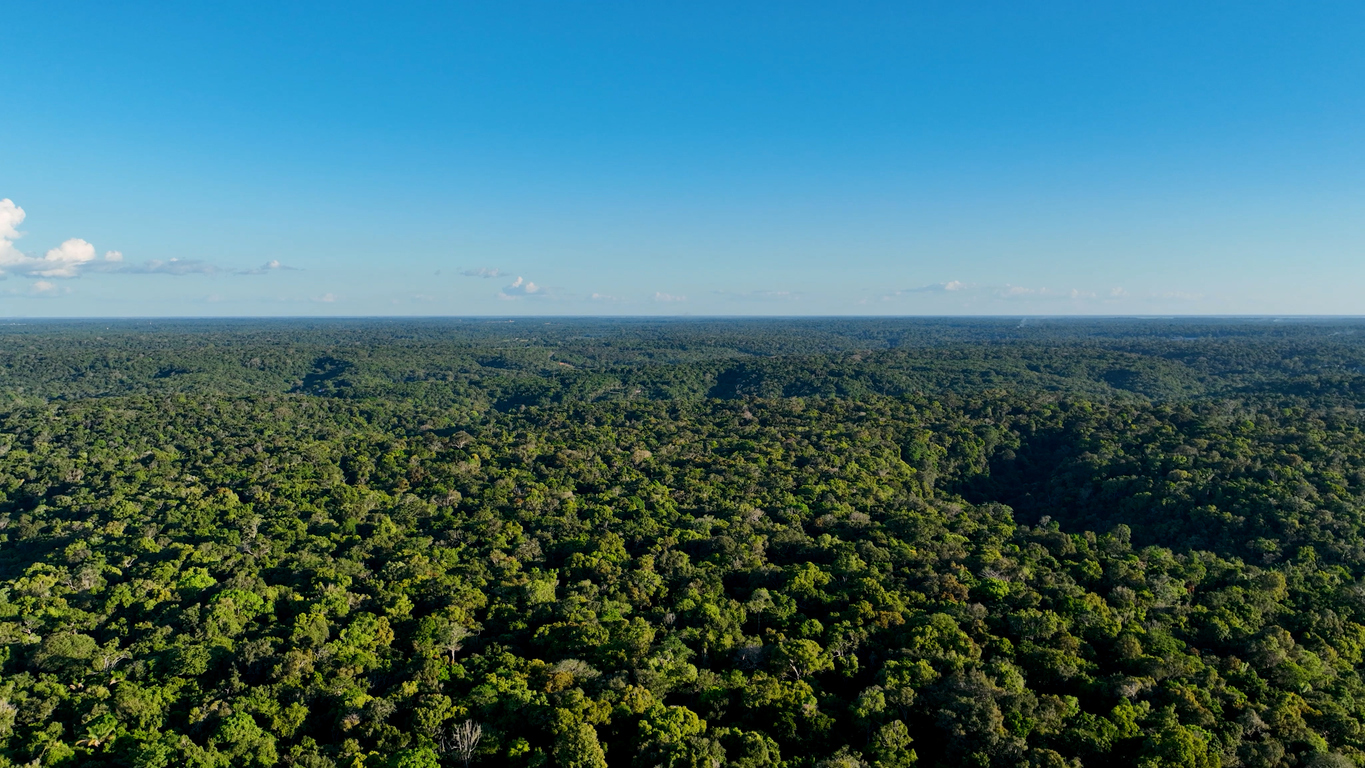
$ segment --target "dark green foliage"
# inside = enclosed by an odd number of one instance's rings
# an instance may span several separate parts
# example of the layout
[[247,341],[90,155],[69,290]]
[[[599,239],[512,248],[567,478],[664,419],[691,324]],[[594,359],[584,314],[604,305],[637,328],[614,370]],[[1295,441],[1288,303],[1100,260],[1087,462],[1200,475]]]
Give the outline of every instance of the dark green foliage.
[[84,325],[9,329],[1,353],[10,405],[0,412],[0,765],[145,766],[790,766],[1332,766],[1365,764],[1365,442],[1356,325],[1091,321],[1022,328],[992,321],[866,321],[529,324],[432,323],[161,325],[142,335]]

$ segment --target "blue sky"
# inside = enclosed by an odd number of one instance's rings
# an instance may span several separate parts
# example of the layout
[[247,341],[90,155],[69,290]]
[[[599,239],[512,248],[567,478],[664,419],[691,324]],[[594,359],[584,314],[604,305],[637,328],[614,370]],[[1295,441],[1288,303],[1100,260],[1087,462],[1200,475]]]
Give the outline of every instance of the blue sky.
[[1365,3],[1348,3],[942,3],[66,3],[11,2],[4,10],[0,161],[0,316],[624,314],[1362,314],[1365,302]]

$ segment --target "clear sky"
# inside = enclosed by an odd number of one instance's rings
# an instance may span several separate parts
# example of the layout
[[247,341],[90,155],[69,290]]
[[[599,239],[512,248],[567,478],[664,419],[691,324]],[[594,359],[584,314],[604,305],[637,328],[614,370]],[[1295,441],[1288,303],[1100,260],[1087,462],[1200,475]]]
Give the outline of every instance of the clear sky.
[[0,271],[0,316],[622,314],[1365,314],[1365,2],[736,2],[354,3],[350,2],[112,3],[17,0],[0,8]]

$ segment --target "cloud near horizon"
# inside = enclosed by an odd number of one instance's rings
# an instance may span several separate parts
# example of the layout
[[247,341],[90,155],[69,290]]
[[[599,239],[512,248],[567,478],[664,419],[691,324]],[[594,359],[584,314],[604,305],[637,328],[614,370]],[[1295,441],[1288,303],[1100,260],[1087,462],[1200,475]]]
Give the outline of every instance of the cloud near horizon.
[[514,282],[502,289],[499,298],[511,300],[534,296],[541,296],[545,295],[544,288],[530,281],[526,280],[519,275]]
[[[49,250],[41,257],[28,256],[13,244],[24,234],[17,229],[26,218],[26,212],[9,198],[0,199],[0,276],[11,274],[47,278],[73,278],[78,276],[84,267],[98,261],[95,247],[85,240],[78,238],[67,239],[58,246]],[[117,251],[110,251],[105,254],[104,261],[112,263],[121,261],[123,255]]]
[[483,267],[462,270],[459,274],[463,276],[469,277],[486,278],[484,279],[500,277],[507,274],[500,269]]
[[[0,279],[10,274],[43,279],[38,282],[44,286],[53,286],[47,278],[74,279],[88,272],[132,274],[164,274],[173,275],[210,274],[222,271],[213,264],[199,260],[173,258],[165,261],[153,260],[137,263],[125,262],[123,253],[117,250],[106,251],[102,258],[98,256],[95,246],[81,238],[69,238],[40,257],[30,256],[17,248],[14,242],[24,235],[18,228],[26,218],[26,211],[8,198],[0,199]],[[293,269],[273,260],[256,269],[239,271],[238,274],[264,274],[272,271]],[[35,293],[51,295],[55,289],[35,285]]]
[[923,286],[918,288],[910,289],[909,292],[916,292],[920,293],[933,292],[957,292],[967,290],[972,286],[957,280],[950,280],[950,281]]
[[282,264],[278,259],[272,259],[259,267],[250,269],[237,270],[233,274],[242,275],[262,275],[280,271],[301,271],[296,268]]
[[1035,288],[1008,284],[995,290],[995,295],[1000,298],[1013,300],[1022,299],[1057,300],[1071,299],[1076,300],[1097,298],[1097,293],[1090,291],[1085,291],[1078,289],[1062,290],[1045,287]]
[[173,258],[165,261],[157,260],[150,260],[138,263],[126,263],[100,264],[94,271],[109,273],[134,274],[162,274],[179,276],[194,274],[214,274],[221,271],[217,266],[200,260]]

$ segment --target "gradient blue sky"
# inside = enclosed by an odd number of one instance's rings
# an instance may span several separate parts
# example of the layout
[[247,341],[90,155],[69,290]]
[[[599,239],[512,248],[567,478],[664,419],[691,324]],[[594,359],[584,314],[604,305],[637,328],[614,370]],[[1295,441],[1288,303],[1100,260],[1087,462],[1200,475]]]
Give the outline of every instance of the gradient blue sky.
[[86,3],[17,1],[0,9],[0,83],[0,219],[0,316],[596,314],[1365,314],[1365,2],[481,3]]

